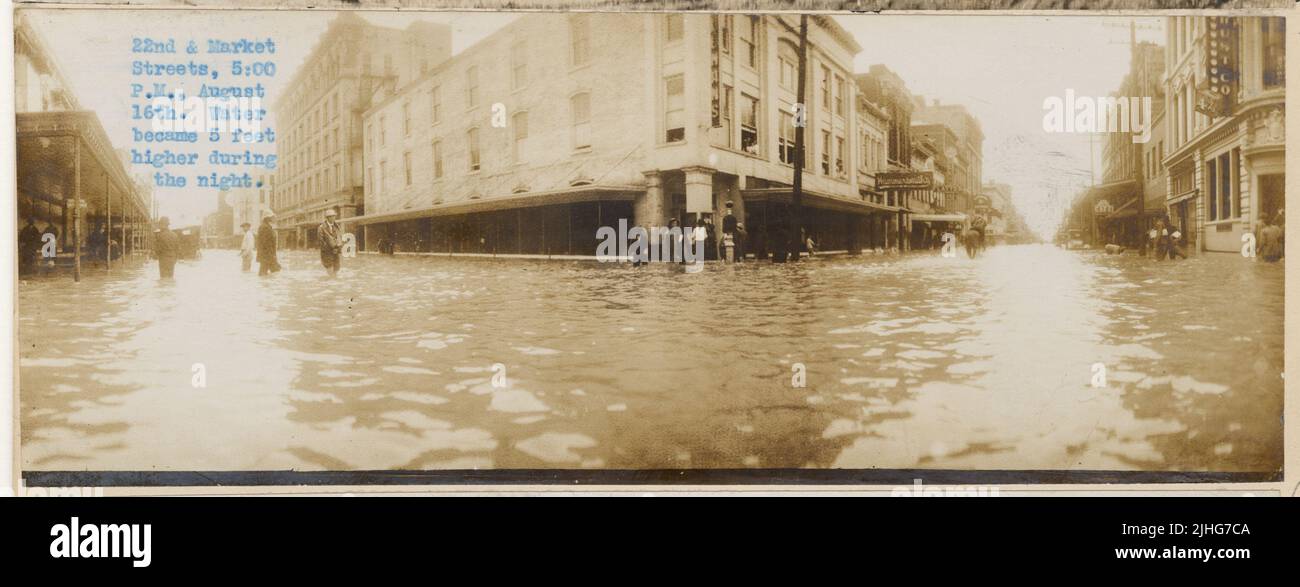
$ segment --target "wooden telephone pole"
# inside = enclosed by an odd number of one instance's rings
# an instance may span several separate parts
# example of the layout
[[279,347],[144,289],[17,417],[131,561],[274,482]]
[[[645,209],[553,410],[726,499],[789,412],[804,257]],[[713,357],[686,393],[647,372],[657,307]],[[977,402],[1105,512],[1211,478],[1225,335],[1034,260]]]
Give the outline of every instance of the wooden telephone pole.
[[795,120],[795,150],[792,197],[788,228],[792,245],[789,249],[795,260],[799,260],[799,252],[803,244],[802,231],[803,227],[802,216],[802,191],[805,143],[805,129],[807,113],[806,92],[806,77],[808,16],[804,14],[800,16],[797,88],[797,105],[800,110]]

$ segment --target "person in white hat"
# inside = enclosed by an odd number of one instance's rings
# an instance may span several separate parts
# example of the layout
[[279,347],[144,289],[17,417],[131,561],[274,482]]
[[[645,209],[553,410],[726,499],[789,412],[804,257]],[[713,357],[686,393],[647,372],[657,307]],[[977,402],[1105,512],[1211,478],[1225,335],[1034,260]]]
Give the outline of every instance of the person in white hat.
[[321,260],[330,277],[336,276],[341,267],[342,231],[336,220],[338,214],[332,209],[325,211],[325,220],[319,225],[318,230]]

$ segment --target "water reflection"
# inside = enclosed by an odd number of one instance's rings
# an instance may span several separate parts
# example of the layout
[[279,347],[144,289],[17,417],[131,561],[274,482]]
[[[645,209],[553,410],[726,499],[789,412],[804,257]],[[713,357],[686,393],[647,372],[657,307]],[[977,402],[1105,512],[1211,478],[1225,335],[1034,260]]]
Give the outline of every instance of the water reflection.
[[[19,286],[23,465],[27,470],[123,470],[824,467],[1272,471],[1281,467],[1283,268],[1220,255],[1167,263],[1042,247],[1002,247],[975,261],[934,256],[829,258],[788,265],[711,266],[703,275],[683,275],[671,268],[581,263],[366,256],[349,262],[339,280],[325,280],[313,254],[289,254],[283,272],[269,279],[240,273],[234,255],[220,250],[178,268],[176,283],[161,286],[144,269],[92,275],[80,284],[41,280]],[[807,388],[791,387],[795,365],[806,367]],[[1106,366],[1107,386],[1091,387],[1096,363]],[[195,363],[203,367],[207,386],[194,388]]]

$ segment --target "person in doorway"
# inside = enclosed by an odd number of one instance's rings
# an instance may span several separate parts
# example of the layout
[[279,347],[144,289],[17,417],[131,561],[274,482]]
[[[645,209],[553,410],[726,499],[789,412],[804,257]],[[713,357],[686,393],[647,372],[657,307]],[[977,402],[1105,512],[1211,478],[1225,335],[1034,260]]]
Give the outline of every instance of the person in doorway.
[[325,220],[319,225],[318,230],[321,261],[330,277],[335,277],[341,268],[342,236],[342,230],[336,220],[337,214],[333,209],[325,211]]
[[1264,225],[1260,230],[1257,238],[1258,246],[1258,256],[1268,263],[1276,262],[1281,259],[1283,248],[1283,234],[1282,229],[1271,221],[1265,220]]
[[1187,259],[1186,250],[1183,241],[1183,235],[1181,231],[1175,227],[1169,236],[1168,249],[1168,257],[1172,260],[1179,258]]
[[739,223],[738,219],[733,212],[734,203],[730,200],[725,203],[725,213],[722,224],[722,228],[724,248],[727,242],[731,243],[733,262],[742,262],[744,258],[744,246],[743,242],[744,232],[743,226]]
[[245,222],[240,225],[243,232],[240,251],[241,263],[241,270],[244,272],[249,272],[256,252],[256,241],[255,236],[251,229],[251,223]]
[[158,226],[155,238],[155,255],[159,263],[160,278],[169,280],[174,278],[174,269],[179,253],[180,244],[178,236],[170,229],[168,217],[161,217],[158,221]]
[[264,216],[255,237],[256,257],[259,264],[259,276],[264,276],[281,270],[277,257],[277,244],[271,216]]
[[36,221],[34,217],[29,216],[25,227],[20,231],[18,240],[19,272],[23,276],[29,273],[35,268],[39,258],[41,246],[41,232],[36,226]]

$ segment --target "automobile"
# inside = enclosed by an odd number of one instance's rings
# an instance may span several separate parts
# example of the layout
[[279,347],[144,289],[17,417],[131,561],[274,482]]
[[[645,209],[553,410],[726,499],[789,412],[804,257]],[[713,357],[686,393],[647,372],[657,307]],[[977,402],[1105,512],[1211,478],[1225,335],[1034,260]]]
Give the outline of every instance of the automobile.
[[1089,248],[1083,239],[1083,234],[1082,230],[1072,229],[1066,232],[1064,242],[1064,246],[1067,250],[1078,249],[1084,249]]

